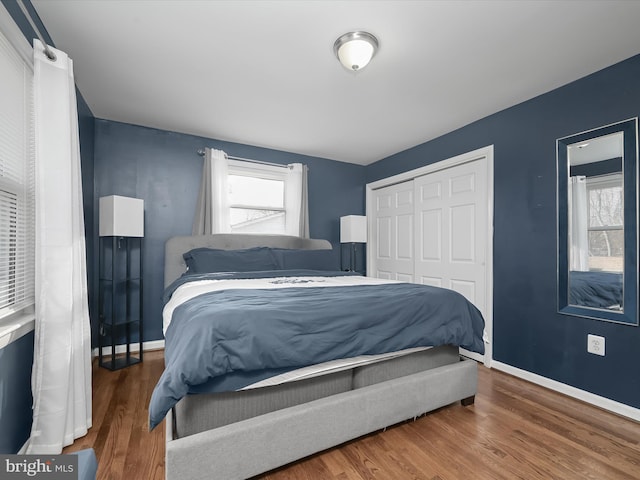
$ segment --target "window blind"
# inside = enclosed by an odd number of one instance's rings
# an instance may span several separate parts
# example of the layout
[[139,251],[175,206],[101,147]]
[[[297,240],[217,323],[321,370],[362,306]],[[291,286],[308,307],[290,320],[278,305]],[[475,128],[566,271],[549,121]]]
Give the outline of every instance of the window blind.
[[34,132],[33,83],[33,67],[17,52],[4,34],[0,30],[0,71],[2,71],[2,84],[0,90],[0,319],[34,304],[35,264],[35,155]]

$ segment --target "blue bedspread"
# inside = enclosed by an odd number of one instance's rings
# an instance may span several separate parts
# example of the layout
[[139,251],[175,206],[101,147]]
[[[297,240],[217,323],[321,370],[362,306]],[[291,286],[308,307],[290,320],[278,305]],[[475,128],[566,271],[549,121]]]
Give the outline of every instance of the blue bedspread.
[[619,307],[623,306],[623,274],[617,273],[590,271],[585,272],[581,271],[571,271],[569,279],[570,288],[569,293],[569,301],[570,305],[575,305],[598,308],[606,308]]
[[[409,283],[328,287],[295,287],[273,290],[256,290],[230,289],[199,295],[176,308],[165,338],[165,369],[154,390],[149,407],[151,428],[155,427],[172,407],[195,386],[231,372],[249,372],[267,369],[296,368],[340,358],[389,352],[420,346],[456,345],[480,353],[484,353],[483,335],[484,321],[479,311],[461,295],[451,290]],[[300,276],[300,270],[259,273],[265,276]],[[187,276],[180,282],[189,282]],[[306,272],[314,276],[319,272]]]

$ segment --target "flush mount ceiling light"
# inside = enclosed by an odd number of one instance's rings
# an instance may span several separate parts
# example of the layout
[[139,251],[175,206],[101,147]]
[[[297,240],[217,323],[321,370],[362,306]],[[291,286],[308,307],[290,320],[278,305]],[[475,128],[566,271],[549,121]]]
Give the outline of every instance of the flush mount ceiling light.
[[344,67],[349,70],[356,71],[360,70],[368,64],[377,51],[378,45],[378,41],[375,36],[367,32],[359,31],[347,33],[339,37],[334,44],[334,51],[337,57]]

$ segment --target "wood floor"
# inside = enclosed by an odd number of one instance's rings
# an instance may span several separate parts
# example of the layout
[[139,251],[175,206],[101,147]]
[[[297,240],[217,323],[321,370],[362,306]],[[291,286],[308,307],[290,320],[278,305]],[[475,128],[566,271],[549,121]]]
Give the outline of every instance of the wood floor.
[[[479,390],[474,406],[464,407],[456,404],[367,436],[256,478],[262,480],[355,480],[372,479],[395,480],[414,479],[435,480],[590,479],[597,480],[640,479],[640,424],[499,372],[479,365]],[[147,427],[147,406],[153,387],[163,368],[162,351],[146,353],[144,363],[114,372],[94,366],[93,389],[93,426],[88,435],[65,449],[65,453],[89,447],[94,447],[99,462],[98,479],[125,480],[164,479],[164,424],[149,433]]]

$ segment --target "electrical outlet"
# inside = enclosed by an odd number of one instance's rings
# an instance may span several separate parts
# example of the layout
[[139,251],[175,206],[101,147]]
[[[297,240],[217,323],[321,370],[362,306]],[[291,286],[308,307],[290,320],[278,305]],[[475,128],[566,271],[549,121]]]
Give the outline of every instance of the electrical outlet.
[[588,333],[587,351],[590,353],[602,356],[605,356],[605,337],[589,334]]

